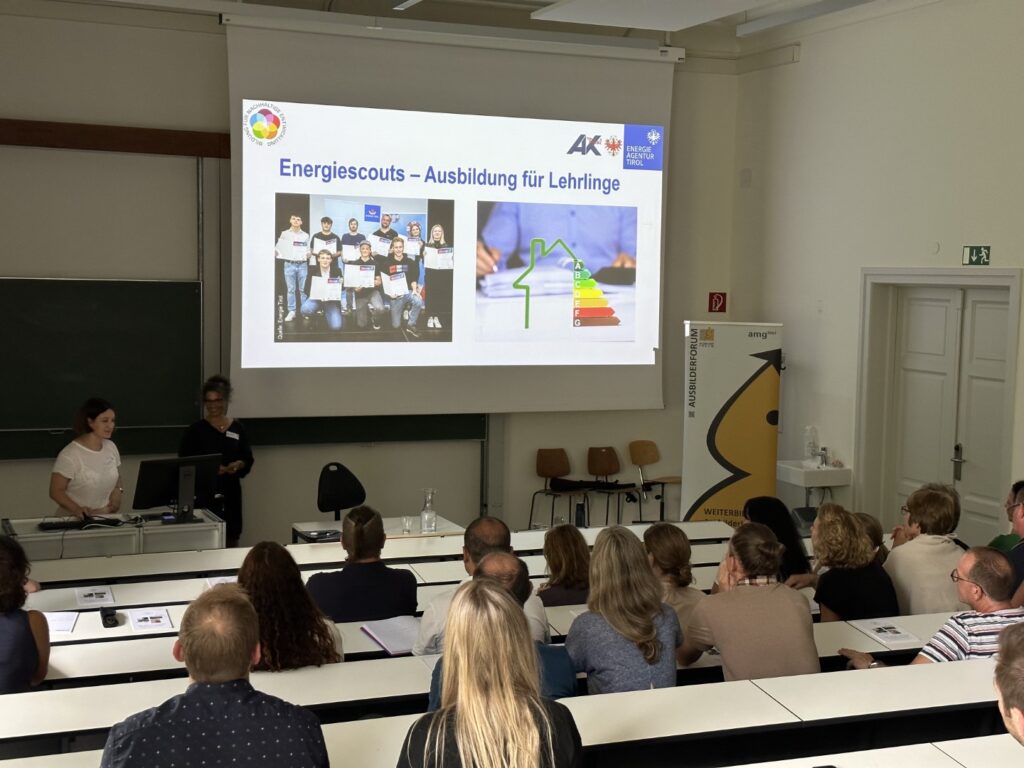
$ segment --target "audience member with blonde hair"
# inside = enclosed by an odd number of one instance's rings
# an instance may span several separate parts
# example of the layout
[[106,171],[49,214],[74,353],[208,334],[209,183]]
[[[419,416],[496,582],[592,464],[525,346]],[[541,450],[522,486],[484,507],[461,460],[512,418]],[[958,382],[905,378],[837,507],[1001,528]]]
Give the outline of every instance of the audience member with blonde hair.
[[652,572],[639,539],[624,527],[614,526],[603,530],[598,534],[591,558],[589,610],[576,618],[567,634],[565,646],[577,670],[586,673],[589,693],[605,693],[675,686],[676,681],[675,650],[681,642],[679,622],[673,608],[662,603],[662,588]]
[[[556,699],[575,696],[577,692],[576,671],[564,647],[534,641],[538,657],[541,695],[545,698]],[[521,607],[532,594],[532,586],[526,564],[513,554],[502,552],[492,552],[481,560],[474,574],[473,579],[491,579],[510,592]],[[435,711],[440,707],[443,672],[443,656],[433,667],[428,703],[428,711]]]
[[244,590],[235,584],[222,584],[205,591],[186,610],[172,652],[176,660],[184,663],[192,682],[184,693],[113,726],[103,752],[100,768],[127,768],[135,766],[166,768],[203,763],[209,765],[243,764],[249,768],[327,768],[329,762],[318,718],[311,712],[254,689],[248,680],[249,672],[261,659],[260,632],[257,615]]
[[259,618],[261,656],[256,665],[257,669],[275,671],[342,661],[340,635],[312,600],[304,587],[297,565],[289,552],[277,542],[261,542],[253,547],[246,556],[238,573],[238,584],[246,590]]
[[538,589],[538,595],[545,607],[568,605],[577,605],[586,603],[589,593],[589,569],[590,557],[589,548],[583,536],[575,526],[566,524],[556,526],[548,530],[544,538],[543,552],[547,565],[549,576],[548,581]]
[[821,621],[842,621],[893,616],[898,614],[899,608],[892,582],[883,568],[875,559],[875,551],[863,528],[849,512],[838,504],[826,503],[819,508],[811,530],[812,541],[818,565],[828,569],[820,574],[814,598],[819,605]]
[[681,627],[685,627],[696,604],[705,597],[704,593],[692,586],[691,546],[686,534],[678,527],[669,523],[659,522],[648,528],[643,535],[643,541],[652,570],[662,586],[662,600],[675,610]]
[[684,642],[678,653],[679,663],[685,666],[694,663],[706,651],[716,647],[721,655],[725,680],[737,680],[814,673],[821,671],[814,639],[809,604],[803,595],[779,582],[778,577],[783,548],[769,527],[755,523],[745,523],[737,529],[730,540],[727,555],[720,565],[718,579],[720,591],[698,603],[684,632]]
[[956,568],[963,551],[951,536],[954,525],[954,505],[952,497],[946,492],[921,488],[911,494],[903,508],[905,524],[900,527],[904,544],[894,535],[893,548],[884,565],[896,591],[901,615],[907,615],[965,610],[966,606],[958,598],[955,584],[948,579],[949,573]]
[[370,506],[360,506],[349,511],[342,524],[341,543],[347,554],[347,561],[343,570],[313,575],[307,583],[307,589],[317,605],[334,622],[348,622],[381,620],[404,615],[413,616],[417,609],[417,589],[415,576],[409,571],[387,567],[380,558],[386,539],[381,515]]
[[399,753],[398,768],[566,768],[577,765],[582,753],[581,740],[570,711],[561,704],[540,697],[537,653],[522,608],[504,587],[489,578],[468,581],[457,590],[448,610],[443,642],[444,662],[440,710],[417,719],[410,729]]

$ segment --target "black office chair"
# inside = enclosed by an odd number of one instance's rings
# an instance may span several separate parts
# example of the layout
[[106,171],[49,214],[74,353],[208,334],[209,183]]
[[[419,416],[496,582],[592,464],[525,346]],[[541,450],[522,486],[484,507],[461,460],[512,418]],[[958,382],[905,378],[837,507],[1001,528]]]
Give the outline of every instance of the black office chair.
[[317,500],[318,509],[322,512],[334,512],[335,520],[341,520],[341,514],[343,510],[351,509],[364,503],[366,496],[365,490],[361,483],[348,468],[338,462],[330,462],[322,468],[319,478]]

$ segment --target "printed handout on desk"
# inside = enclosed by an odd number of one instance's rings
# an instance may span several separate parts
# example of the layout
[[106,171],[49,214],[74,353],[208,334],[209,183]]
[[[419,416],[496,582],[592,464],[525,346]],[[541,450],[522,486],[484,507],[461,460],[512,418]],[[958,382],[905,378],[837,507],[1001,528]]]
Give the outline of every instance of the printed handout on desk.
[[405,273],[392,274],[382,273],[382,280],[384,292],[388,297],[393,298],[403,296],[409,293],[409,288]]
[[237,582],[237,575],[229,575],[227,576],[223,576],[209,577],[206,579],[208,587],[212,587],[221,584],[231,584]]
[[309,298],[313,300],[322,301],[340,301],[341,297],[342,282],[340,278],[325,278],[316,274],[312,279]]
[[345,262],[354,262],[358,260],[360,256],[358,245],[342,245],[342,260]]
[[400,616],[389,619],[369,622],[361,626],[361,630],[371,637],[385,651],[392,656],[410,653],[417,637],[419,629],[419,619],[411,616]]
[[429,269],[442,270],[454,270],[454,248],[450,247],[428,247],[423,248],[424,262],[425,267]]
[[367,264],[357,263],[346,263],[344,266],[344,277],[345,287],[350,289],[367,288],[373,288],[376,271],[376,266],[372,263]]
[[174,629],[167,608],[154,608],[131,609],[128,612],[133,632],[148,632]]
[[44,612],[48,625],[51,634],[68,634],[73,632],[75,626],[79,615],[77,612]]
[[863,619],[848,622],[849,624],[883,645],[891,648],[904,647],[908,645],[920,645],[921,641],[918,637],[900,627],[889,619]]
[[78,606],[83,607],[92,607],[114,605],[115,603],[113,593],[110,587],[99,586],[97,587],[80,587],[75,589],[76,599]]

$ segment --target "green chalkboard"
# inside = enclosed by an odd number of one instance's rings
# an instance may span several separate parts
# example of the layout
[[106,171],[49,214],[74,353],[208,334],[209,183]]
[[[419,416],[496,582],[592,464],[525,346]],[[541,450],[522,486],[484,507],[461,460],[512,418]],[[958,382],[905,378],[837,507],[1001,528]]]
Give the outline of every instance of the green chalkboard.
[[191,281],[34,279],[0,278],[0,303],[6,315],[0,335],[3,340],[5,380],[0,399],[0,458],[52,456],[72,437],[69,428],[75,411],[86,397],[101,396],[114,404],[118,422],[117,443],[132,452],[161,452],[179,439],[181,427],[194,421],[199,411],[199,390],[202,379],[201,283]]

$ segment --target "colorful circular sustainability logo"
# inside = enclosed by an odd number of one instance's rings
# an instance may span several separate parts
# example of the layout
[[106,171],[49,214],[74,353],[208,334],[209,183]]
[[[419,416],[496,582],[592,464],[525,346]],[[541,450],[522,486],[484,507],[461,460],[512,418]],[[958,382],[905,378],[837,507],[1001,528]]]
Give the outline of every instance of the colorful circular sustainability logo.
[[251,105],[246,111],[244,117],[244,129],[247,136],[250,140],[256,143],[269,146],[275,144],[283,138],[287,127],[287,123],[283,112],[273,104],[266,102],[261,102]]

